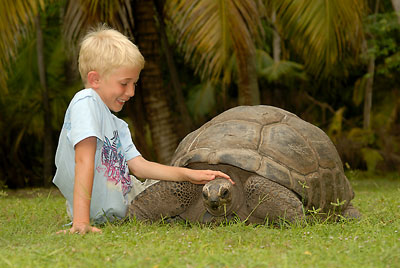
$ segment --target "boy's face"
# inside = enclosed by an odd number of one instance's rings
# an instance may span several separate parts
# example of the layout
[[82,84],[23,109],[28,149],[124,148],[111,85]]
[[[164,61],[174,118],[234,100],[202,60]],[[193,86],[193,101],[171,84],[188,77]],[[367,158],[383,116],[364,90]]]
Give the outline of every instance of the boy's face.
[[139,68],[121,67],[116,69],[107,75],[100,75],[96,86],[91,86],[99,95],[103,101],[111,111],[116,112],[121,111],[124,105],[130,98],[134,96],[136,83],[138,81],[141,69]]

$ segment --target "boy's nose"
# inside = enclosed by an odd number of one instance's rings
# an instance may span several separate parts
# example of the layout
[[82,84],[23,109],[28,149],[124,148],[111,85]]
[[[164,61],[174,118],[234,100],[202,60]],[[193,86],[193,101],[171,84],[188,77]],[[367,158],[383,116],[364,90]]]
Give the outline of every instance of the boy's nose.
[[125,93],[127,96],[132,97],[134,96],[135,92],[135,86],[134,84],[130,86],[129,86]]

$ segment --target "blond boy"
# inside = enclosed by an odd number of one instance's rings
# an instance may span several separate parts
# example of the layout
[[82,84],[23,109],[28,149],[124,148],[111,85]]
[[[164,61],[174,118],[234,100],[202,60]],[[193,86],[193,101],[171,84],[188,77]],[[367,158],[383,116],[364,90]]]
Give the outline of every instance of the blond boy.
[[73,233],[102,232],[99,228],[92,226],[92,223],[101,223],[107,220],[121,219],[126,216],[127,206],[136,195],[146,187],[134,177],[129,175],[129,171],[138,177],[158,180],[187,181],[198,184],[203,184],[217,177],[222,177],[230,180],[229,176],[219,171],[203,170],[193,170],[185,168],[168,166],[145,160],[140,154],[132,141],[130,132],[126,123],[110,112],[120,112],[124,105],[135,93],[135,87],[144,64],[144,59],[137,47],[118,31],[102,26],[86,35],[82,42],[79,57],[79,69],[85,88],[77,93],[71,101],[67,109],[56,154],[56,162],[57,170],[53,181],[67,199],[67,208],[72,216],[72,227],[68,230],[63,230],[59,233]]

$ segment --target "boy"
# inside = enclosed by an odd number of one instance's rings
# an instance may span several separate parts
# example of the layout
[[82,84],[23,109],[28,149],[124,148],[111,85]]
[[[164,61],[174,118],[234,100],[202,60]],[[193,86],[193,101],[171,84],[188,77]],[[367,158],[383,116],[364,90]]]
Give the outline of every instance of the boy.
[[[107,220],[121,219],[126,216],[127,207],[136,195],[148,185],[140,183],[135,177],[129,175],[129,170],[137,177],[161,180],[187,181],[198,184],[204,184],[217,177],[222,177],[231,181],[228,175],[218,171],[204,170],[193,170],[185,168],[167,166],[148,161],[142,157],[133,144],[127,124],[110,112],[120,112],[124,105],[135,93],[135,86],[144,65],[144,59],[137,47],[118,31],[103,26],[98,29],[87,34],[82,43],[79,55],[79,69],[85,88],[76,94],[69,105],[65,117],[56,154],[56,163],[57,169],[53,182],[60,190],[67,200],[67,209],[72,218],[72,226],[68,233],[102,232],[99,228],[92,226],[90,222],[101,223]],[[69,230],[63,230],[58,233],[67,233]]]

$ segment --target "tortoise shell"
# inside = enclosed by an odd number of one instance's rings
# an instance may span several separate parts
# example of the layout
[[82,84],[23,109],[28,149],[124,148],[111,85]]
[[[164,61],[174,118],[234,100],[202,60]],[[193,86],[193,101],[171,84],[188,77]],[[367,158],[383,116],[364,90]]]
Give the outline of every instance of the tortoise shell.
[[307,209],[320,208],[324,211],[334,209],[337,203],[346,200],[341,209],[345,208],[354,197],[354,193],[348,180],[345,175],[340,157],[334,145],[330,139],[322,130],[287,111],[271,106],[258,105],[260,106],[239,106],[226,111],[217,116],[195,131],[186,136],[179,145],[170,164],[177,166],[187,166],[192,163],[221,164],[230,165],[254,173],[279,184],[291,190],[297,194]]

